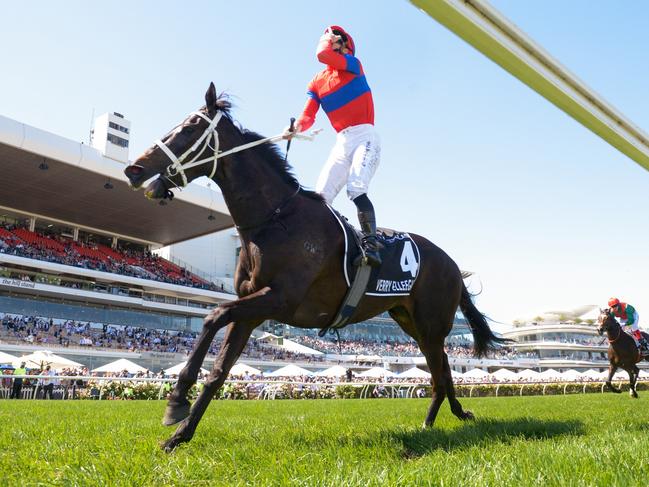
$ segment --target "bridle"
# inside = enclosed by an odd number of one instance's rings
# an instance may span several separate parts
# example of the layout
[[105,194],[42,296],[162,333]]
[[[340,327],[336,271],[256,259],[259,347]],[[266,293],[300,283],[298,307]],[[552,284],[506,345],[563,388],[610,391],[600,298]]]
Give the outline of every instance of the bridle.
[[[208,177],[212,179],[217,169],[218,159],[265,143],[275,142],[284,139],[285,133],[253,141],[233,148],[223,152],[219,152],[219,139],[217,126],[223,115],[222,110],[218,110],[212,120],[204,113],[200,111],[191,112],[189,118],[195,115],[205,120],[208,124],[200,137],[178,158],[165,143],[160,139],[155,140],[154,144],[162,150],[172,162],[160,176],[179,188],[187,187],[188,181],[185,171],[196,166],[212,162],[212,169]],[[246,226],[236,226],[239,231],[251,230],[260,227],[268,221],[277,218],[292,198],[298,194],[301,188],[298,183],[296,190],[268,215],[262,221]],[[300,134],[295,134],[294,138],[312,141],[321,130],[314,130],[310,135]],[[208,148],[213,149],[213,155],[202,159],[197,158]],[[182,180],[182,186],[177,185],[171,178],[180,174]],[[173,194],[167,189],[167,198],[172,198]],[[190,160],[186,161],[189,156],[197,151],[196,155]]]
[[[278,135],[257,140],[233,148],[223,152],[219,152],[219,139],[217,126],[223,115],[222,110],[218,110],[212,119],[200,111],[191,112],[190,117],[195,115],[205,120],[208,124],[203,133],[188,150],[178,157],[159,139],[154,142],[167,156],[172,162],[161,175],[177,187],[182,188],[187,187],[188,181],[185,171],[196,166],[212,162],[212,170],[208,176],[211,180],[217,169],[218,159],[265,143],[281,141],[284,137],[284,133]],[[312,131],[311,135],[295,134],[294,138],[311,141],[320,130]],[[213,149],[213,155],[199,160],[198,157],[208,148]],[[182,186],[177,185],[171,178],[179,174],[182,179]],[[188,157],[198,149],[197,153],[192,160],[184,162]]]
[[[618,327],[618,332],[617,336],[613,339],[608,338],[608,334],[610,327],[608,324],[605,329],[603,331],[607,332],[607,338],[609,343],[613,343],[617,341],[620,337],[622,331],[622,327]],[[606,322],[605,321],[601,323],[603,324],[602,325]],[[601,324],[600,327],[601,329]]]
[[[164,177],[177,186],[170,178],[180,174],[182,181],[182,187],[187,187],[188,181],[184,170],[207,163],[211,161],[213,164],[212,169],[208,177],[211,179],[216,171],[218,158],[225,154],[219,154],[219,139],[217,130],[217,125],[223,114],[219,109],[212,120],[203,113],[199,111],[193,112],[190,116],[195,115],[203,119],[208,122],[208,126],[203,133],[190,148],[178,157],[172,152],[162,140],[158,139],[154,142],[167,156],[173,162],[166,169]],[[197,160],[207,147],[213,149],[213,155],[203,159]],[[188,157],[198,149],[202,145],[202,146],[193,159],[185,162]],[[214,142],[212,146],[210,143],[211,137]]]

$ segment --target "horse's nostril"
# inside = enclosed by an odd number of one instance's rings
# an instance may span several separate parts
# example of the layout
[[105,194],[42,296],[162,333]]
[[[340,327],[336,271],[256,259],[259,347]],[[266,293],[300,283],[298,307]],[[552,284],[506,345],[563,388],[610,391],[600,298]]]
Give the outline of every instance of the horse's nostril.
[[135,165],[130,165],[132,166],[128,166],[125,170],[125,173],[128,175],[136,176],[142,173],[143,169],[141,166]]

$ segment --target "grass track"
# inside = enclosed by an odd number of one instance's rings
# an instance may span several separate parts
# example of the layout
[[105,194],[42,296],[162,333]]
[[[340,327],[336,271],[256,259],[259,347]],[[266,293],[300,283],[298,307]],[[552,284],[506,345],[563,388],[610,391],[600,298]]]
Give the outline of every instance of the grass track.
[[636,401],[625,395],[590,395],[464,399],[463,404],[476,413],[477,421],[464,424],[451,415],[447,404],[442,408],[434,430],[420,431],[429,400],[220,401],[212,403],[192,442],[167,455],[157,445],[174,431],[159,425],[165,403],[137,401],[0,401],[0,485],[247,485],[405,485],[492,486],[561,485],[643,486],[649,484],[649,394]]

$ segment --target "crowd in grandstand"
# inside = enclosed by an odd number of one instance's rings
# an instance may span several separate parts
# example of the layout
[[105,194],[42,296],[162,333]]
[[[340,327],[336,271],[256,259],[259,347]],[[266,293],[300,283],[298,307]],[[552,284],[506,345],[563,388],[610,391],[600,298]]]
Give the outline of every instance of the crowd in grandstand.
[[76,241],[56,234],[50,235],[30,231],[19,226],[3,223],[0,227],[0,253],[12,255],[99,271],[170,283],[185,286],[221,291],[220,287],[197,276],[182,267],[144,250],[112,248],[99,244]]
[[[7,314],[1,317],[0,340],[10,343],[27,343],[37,345],[119,350],[134,352],[159,352],[189,354],[197,337],[197,332],[169,330],[73,321],[31,316]],[[385,341],[377,342],[357,340],[341,340],[339,345],[337,341],[311,336],[296,336],[293,340],[315,350],[325,353],[359,356],[367,355],[390,356],[422,356],[415,342],[402,343]],[[326,358],[322,355],[293,352],[274,345],[250,339],[242,354],[242,357],[273,361],[280,360],[297,360],[305,362],[322,362]],[[469,358],[473,356],[473,347],[471,342],[463,338],[451,337],[447,340],[446,349],[450,357]],[[538,357],[530,352],[517,352],[507,347],[490,352],[489,358],[508,359]],[[208,354],[213,356],[218,353],[221,343],[217,338],[211,344]]]
[[[294,341],[324,353],[350,355],[374,355],[395,357],[410,356],[422,356],[418,346],[414,341],[402,342],[385,341],[349,340],[341,339],[340,341],[306,335],[293,337]],[[468,340],[458,337],[449,337],[446,342],[446,350],[449,356],[460,358],[471,358],[473,354],[473,344]],[[501,359],[538,358],[537,354],[530,352],[517,352],[508,347],[501,347],[489,352],[489,358]]]
[[[132,352],[160,352],[189,354],[197,337],[197,333],[193,332],[168,330],[116,325],[96,324],[85,322],[55,320],[41,317],[7,314],[1,317],[0,340],[9,343],[17,343],[42,344],[48,346],[55,346],[121,350]],[[268,344],[250,340],[243,351],[243,356],[262,360],[298,360],[308,362],[323,361],[321,356],[297,353],[274,347]],[[222,343],[217,339],[212,342],[208,354],[213,356],[217,354]]]

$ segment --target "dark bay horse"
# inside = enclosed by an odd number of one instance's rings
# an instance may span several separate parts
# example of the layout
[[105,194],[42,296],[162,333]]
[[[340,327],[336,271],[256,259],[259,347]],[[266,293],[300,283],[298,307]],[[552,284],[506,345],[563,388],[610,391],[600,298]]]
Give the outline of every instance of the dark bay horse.
[[[601,335],[606,332],[609,344],[608,352],[609,362],[609,374],[606,383],[607,388],[616,393],[621,393],[621,390],[612,385],[611,380],[617,369],[621,368],[629,373],[630,385],[629,393],[632,397],[638,398],[636,387],[639,371],[637,364],[644,359],[648,359],[649,356],[643,356],[639,350],[634,339],[629,335],[623,331],[621,326],[615,318],[610,309],[600,309],[598,332]],[[644,337],[649,339],[649,335],[643,332]]]
[[[169,400],[163,421],[167,425],[182,422],[163,446],[167,452],[191,438],[209,403],[224,382],[254,329],[268,318],[302,328],[325,328],[333,320],[347,290],[342,267],[344,236],[332,213],[318,194],[301,188],[276,145],[267,143],[250,146],[263,139],[257,134],[240,128],[232,121],[228,100],[218,96],[212,83],[205,96],[205,106],[189,115],[183,122],[149,149],[124,171],[134,189],[157,176],[145,189],[145,196],[155,199],[170,197],[170,188],[183,186],[201,176],[208,176],[217,183],[239,232],[241,247],[235,278],[235,286],[239,299],[222,304],[209,313],[194,348]],[[495,342],[506,342],[492,333],[484,316],[476,309],[464,284],[458,266],[445,252],[423,237],[411,234],[420,249],[420,272],[409,295],[384,297],[364,296],[350,322],[360,322],[387,311],[406,333],[416,340],[431,371],[432,400],[423,426],[432,426],[443,400],[448,397],[453,414],[463,420],[474,418],[456,398],[444,342],[452,327],[458,305],[473,331],[475,355],[482,356]],[[226,331],[221,349],[202,392],[191,407],[186,395],[194,383],[209,346],[217,331],[226,326]]]

